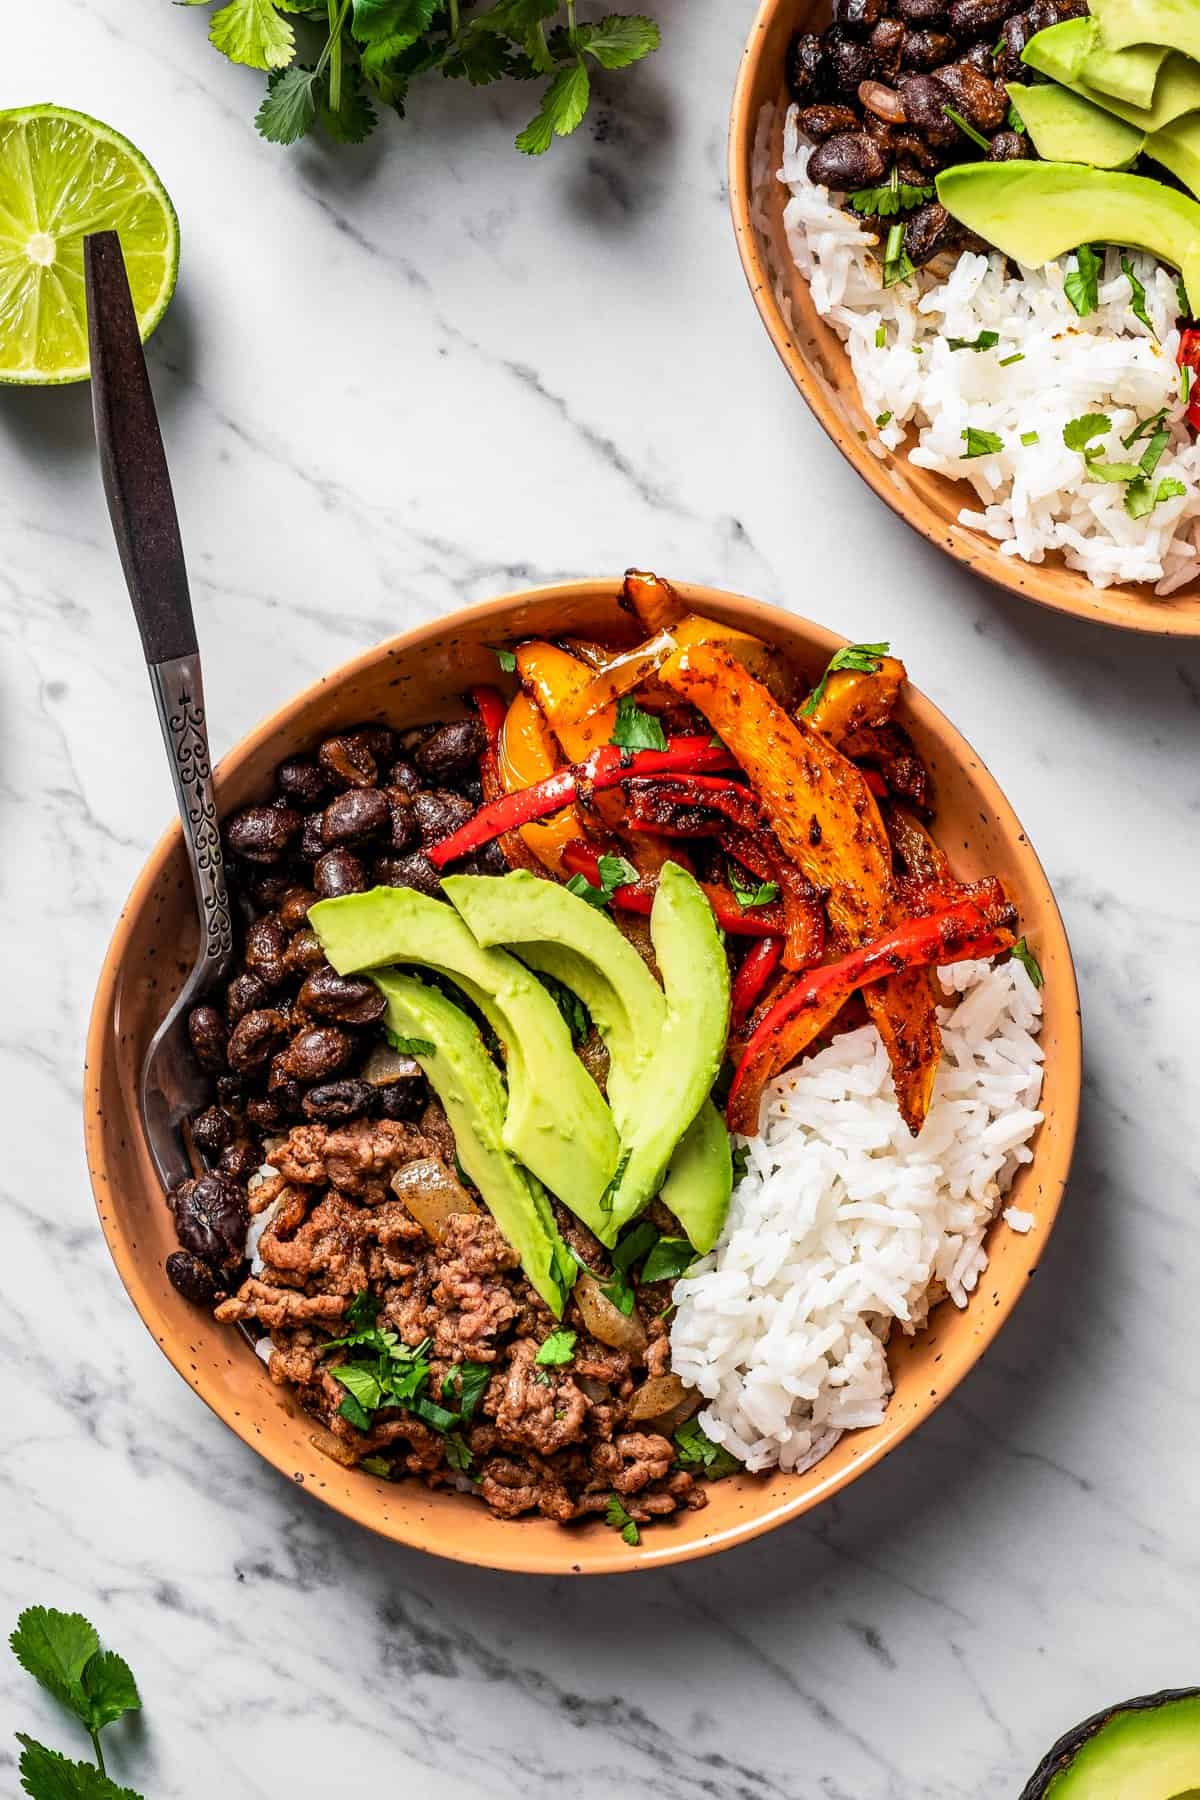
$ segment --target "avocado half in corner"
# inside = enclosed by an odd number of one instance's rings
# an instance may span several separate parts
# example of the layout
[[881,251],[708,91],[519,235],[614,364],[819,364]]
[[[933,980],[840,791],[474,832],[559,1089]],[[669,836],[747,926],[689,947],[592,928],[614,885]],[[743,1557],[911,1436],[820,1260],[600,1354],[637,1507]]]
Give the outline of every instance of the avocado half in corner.
[[1165,1691],[1134,1699],[1097,1714],[1066,1734],[1049,1753],[1023,1791],[1020,1800],[1200,1800],[1200,1688]]

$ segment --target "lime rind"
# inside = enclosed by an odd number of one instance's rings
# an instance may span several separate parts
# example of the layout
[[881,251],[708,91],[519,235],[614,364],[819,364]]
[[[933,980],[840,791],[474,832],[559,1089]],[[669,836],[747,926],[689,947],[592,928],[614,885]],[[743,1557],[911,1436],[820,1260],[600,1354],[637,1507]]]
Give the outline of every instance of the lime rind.
[[175,290],[179,258],[179,225],[173,204],[149,162],[125,136],[85,114],[50,104],[0,111],[0,385],[58,385],[89,378],[83,272],[83,240],[90,232],[115,228],[120,236],[143,342],[160,323]]

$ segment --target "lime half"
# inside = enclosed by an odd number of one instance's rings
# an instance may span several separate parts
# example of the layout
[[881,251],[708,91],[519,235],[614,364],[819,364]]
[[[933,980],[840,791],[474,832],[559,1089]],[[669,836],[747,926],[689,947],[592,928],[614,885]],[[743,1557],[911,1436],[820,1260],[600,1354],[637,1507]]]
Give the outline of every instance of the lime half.
[[115,228],[119,233],[143,342],[159,324],[174,291],[179,259],[179,224],[170,199],[150,164],[125,137],[87,116],[48,104],[0,112],[0,383],[42,385],[86,380],[89,370],[82,244],[89,233]]

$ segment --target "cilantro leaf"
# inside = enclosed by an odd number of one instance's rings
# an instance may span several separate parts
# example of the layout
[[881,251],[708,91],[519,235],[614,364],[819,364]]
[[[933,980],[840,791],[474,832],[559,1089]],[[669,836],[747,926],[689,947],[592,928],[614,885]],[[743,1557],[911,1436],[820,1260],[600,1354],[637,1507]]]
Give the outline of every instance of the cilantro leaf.
[[1027,127],[1015,103],[1010,100],[1006,121],[1008,128],[1022,135],[1026,135]]
[[88,1703],[82,1687],[83,1670],[100,1649],[100,1640],[95,1628],[80,1614],[62,1612],[52,1608],[32,1607],[22,1612],[10,1637],[10,1646],[19,1664],[82,1722],[88,1724]]
[[113,1651],[101,1650],[89,1660],[83,1671],[82,1686],[88,1709],[87,1723],[89,1730],[96,1733],[128,1712],[141,1709],[141,1701],[132,1672],[123,1658]]
[[552,72],[555,63],[546,43],[544,22],[559,11],[559,0],[496,0],[496,4],[471,19],[472,31],[486,31],[504,34],[520,43],[534,73],[545,74]]
[[606,1525],[619,1531],[623,1540],[631,1546],[637,1546],[640,1542],[640,1535],[637,1524],[625,1508],[619,1496],[613,1492],[607,1504],[605,1516]]
[[296,45],[293,27],[281,16],[270,0],[231,0],[210,19],[209,42],[231,61],[265,71],[285,68],[294,58]]
[[1004,448],[1002,436],[983,429],[968,427],[961,434],[966,447],[963,453],[964,459],[972,459],[1001,452]]
[[968,340],[950,337],[946,340],[951,351],[971,350],[977,352],[981,352],[995,347],[1000,341],[1000,334],[991,330],[985,330],[980,332],[974,340]]
[[1086,316],[1098,309],[1098,279],[1101,263],[1089,244],[1082,244],[1076,252],[1077,269],[1067,274],[1064,283],[1064,293],[1079,316]]
[[364,1470],[383,1479],[392,1479],[392,1465],[383,1457],[374,1455],[363,1458],[358,1466]]
[[559,70],[545,91],[539,111],[531,122],[516,138],[516,147],[525,154],[540,155],[548,149],[555,136],[567,136],[576,129],[586,112],[590,97],[590,79],[584,63],[580,61]]
[[737,1186],[747,1173],[749,1161],[749,1148],[745,1145],[735,1145],[731,1152],[731,1159],[733,1171],[733,1185]]
[[1139,420],[1130,434],[1122,439],[1123,446],[1128,449],[1144,437],[1152,437],[1159,429],[1166,416],[1167,408],[1163,407],[1156,413],[1143,420]]
[[389,1044],[398,1054],[416,1057],[436,1055],[436,1045],[432,1042],[419,1037],[411,1037],[395,1033],[385,1028],[385,1036]]
[[1063,429],[1063,442],[1068,449],[1086,451],[1090,443],[1096,438],[1107,434],[1112,428],[1112,420],[1106,415],[1094,413],[1083,415],[1067,423]]
[[255,123],[259,132],[267,141],[282,145],[289,145],[299,140],[310,130],[316,119],[321,78],[314,70],[294,66],[286,69],[273,72],[269,79],[267,91],[256,116]]
[[1029,947],[1026,939],[1023,935],[1012,947],[1011,956],[1023,966],[1035,988],[1041,989],[1044,984],[1044,976],[1039,964]]
[[747,910],[771,904],[779,897],[779,884],[773,880],[763,881],[753,885],[747,885],[742,881],[736,865],[731,863],[729,867],[730,886],[740,908]]
[[624,1272],[618,1269],[614,1271],[610,1280],[601,1286],[601,1292],[617,1310],[627,1317],[631,1315],[634,1307],[635,1299],[634,1289]]
[[1188,491],[1184,483],[1175,478],[1163,478],[1154,489],[1147,477],[1143,476],[1130,483],[1125,496],[1125,509],[1131,518],[1138,519],[1146,516],[1160,504],[1171,498],[1185,496]]
[[631,693],[619,698],[616,718],[610,740],[613,745],[632,750],[665,750],[667,746],[666,736],[660,721],[656,716],[640,708]]
[[870,674],[877,673],[880,667],[880,658],[890,653],[890,642],[876,644],[853,644],[844,646],[835,653],[827,665],[819,681],[800,710],[800,717],[809,717],[817,710],[832,675],[845,669]]
[[911,210],[931,199],[935,191],[932,186],[917,186],[899,182],[897,168],[893,167],[892,180],[880,186],[861,189],[849,196],[849,204],[854,211],[862,216],[891,217]]
[[660,48],[661,37],[658,24],[643,15],[607,15],[596,25],[583,24],[578,27],[576,40],[580,48],[593,57],[602,67],[612,70],[624,68]]
[[351,28],[354,36],[360,43],[369,44],[385,39],[398,40],[401,46],[415,42],[431,25],[442,0],[352,0]]
[[1158,429],[1152,436],[1140,460],[1140,467],[1147,477],[1153,476],[1170,440],[1170,432],[1165,429]]
[[454,1366],[442,1384],[443,1397],[456,1398],[459,1413],[465,1422],[472,1419],[493,1372],[492,1365],[468,1361]]
[[560,1327],[553,1330],[541,1344],[535,1356],[535,1362],[542,1366],[556,1366],[568,1364],[573,1358],[578,1333],[573,1329]]
[[384,1403],[384,1388],[377,1375],[369,1366],[361,1363],[347,1362],[329,1371],[335,1380],[349,1391],[361,1412],[377,1411]]
[[92,1764],[71,1761],[19,1731],[16,1735],[22,1749],[18,1770],[23,1791],[34,1800],[142,1800],[132,1789],[119,1786]]
[[741,1470],[742,1465],[736,1457],[708,1437],[697,1417],[693,1417],[679,1427],[674,1435],[680,1465],[700,1473],[708,1480],[714,1481],[722,1479]]
[[572,1043],[576,1047],[587,1038],[591,1024],[590,1016],[583,1003],[573,991],[555,977],[540,971],[532,971],[555,1002],[570,1031]]
[[474,1459],[470,1449],[459,1431],[449,1431],[446,1437],[445,1452],[446,1460],[450,1467],[460,1472],[469,1472]]
[[660,1236],[657,1229],[649,1220],[642,1220],[630,1228],[621,1238],[611,1253],[611,1259],[614,1269],[625,1275],[655,1244]]
[[678,1279],[696,1258],[696,1252],[687,1239],[662,1236],[652,1248],[641,1269],[641,1281],[648,1284],[659,1281]]
[[335,142],[350,144],[361,144],[374,130],[378,122],[375,110],[357,80],[347,78],[343,80],[337,107],[326,101],[320,107],[320,117],[324,128]]
[[1131,290],[1131,310],[1136,318],[1146,327],[1153,339],[1157,342],[1158,337],[1148,313],[1146,289],[1135,274],[1129,257],[1122,254],[1121,267],[1129,282]]
[[1136,481],[1141,478],[1142,471],[1139,464],[1125,463],[1107,463],[1100,461],[1096,455],[1085,452],[1085,460],[1089,479],[1101,482],[1116,483],[1126,483]]
[[1020,443],[1027,448],[1040,443],[1040,435],[1035,429],[1021,434]]
[[514,673],[516,669],[516,658],[514,653],[510,650],[501,646],[493,646],[493,651],[502,672],[510,674]]

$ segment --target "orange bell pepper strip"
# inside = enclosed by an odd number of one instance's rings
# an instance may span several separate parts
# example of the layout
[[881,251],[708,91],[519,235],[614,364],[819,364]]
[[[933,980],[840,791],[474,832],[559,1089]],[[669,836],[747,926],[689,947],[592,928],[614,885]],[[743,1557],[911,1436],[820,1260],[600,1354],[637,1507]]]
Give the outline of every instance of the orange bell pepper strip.
[[[701,711],[748,776],[782,848],[810,881],[828,891],[827,912],[837,940],[852,949],[870,943],[901,922],[903,912],[892,871],[891,850],[878,807],[861,773],[820,733],[792,718],[761,683],[753,679],[727,650],[699,644],[682,651],[659,671],[661,678]],[[934,1000],[926,970],[905,969],[866,989],[865,1000],[890,1057],[901,1115],[914,1135],[920,1131],[929,1106],[941,1045]]]
[[[510,794],[533,786],[554,773],[560,762],[554,737],[537,705],[525,693],[519,693],[509,705],[497,744],[497,767],[502,790]],[[577,807],[568,805],[542,822],[520,825],[519,838],[547,871],[563,878],[562,852],[566,845],[587,836]]]

